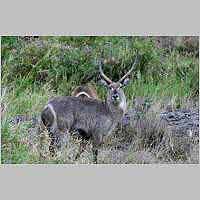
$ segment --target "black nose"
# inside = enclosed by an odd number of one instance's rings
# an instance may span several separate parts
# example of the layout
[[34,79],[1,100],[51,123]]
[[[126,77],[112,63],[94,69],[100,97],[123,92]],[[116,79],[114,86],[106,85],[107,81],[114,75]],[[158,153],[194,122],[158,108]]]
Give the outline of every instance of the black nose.
[[115,93],[111,96],[115,99],[116,99],[120,96],[116,93]]

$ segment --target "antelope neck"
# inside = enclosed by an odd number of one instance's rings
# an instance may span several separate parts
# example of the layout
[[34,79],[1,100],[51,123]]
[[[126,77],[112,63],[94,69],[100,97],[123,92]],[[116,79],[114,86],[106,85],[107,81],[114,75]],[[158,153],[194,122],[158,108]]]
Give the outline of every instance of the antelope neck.
[[113,103],[108,101],[107,99],[106,102],[108,109],[111,114],[113,120],[116,121],[120,121],[124,114],[124,112],[122,108],[118,105],[119,106],[114,105]]

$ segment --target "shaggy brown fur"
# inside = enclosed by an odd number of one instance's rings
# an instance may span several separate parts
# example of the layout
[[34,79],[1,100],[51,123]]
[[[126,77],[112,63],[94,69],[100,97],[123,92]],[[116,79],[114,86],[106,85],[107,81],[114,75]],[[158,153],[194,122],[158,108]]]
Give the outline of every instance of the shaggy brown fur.
[[86,84],[88,85],[82,85],[75,88],[72,93],[72,96],[80,97],[84,98],[88,98],[88,97],[90,98],[99,99],[96,91],[95,87],[90,84]]

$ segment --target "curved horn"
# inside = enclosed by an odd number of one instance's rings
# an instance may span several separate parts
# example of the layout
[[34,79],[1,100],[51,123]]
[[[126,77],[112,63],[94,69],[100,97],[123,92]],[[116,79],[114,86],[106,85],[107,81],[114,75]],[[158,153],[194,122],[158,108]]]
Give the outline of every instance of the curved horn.
[[102,65],[103,65],[102,59],[100,59],[99,66],[99,70],[101,75],[106,82],[110,84],[112,83],[112,80],[107,77],[104,73],[102,69]]
[[138,51],[136,53],[136,57],[134,62],[130,70],[117,82],[121,82],[130,75],[133,70],[138,63],[140,59],[140,57]]

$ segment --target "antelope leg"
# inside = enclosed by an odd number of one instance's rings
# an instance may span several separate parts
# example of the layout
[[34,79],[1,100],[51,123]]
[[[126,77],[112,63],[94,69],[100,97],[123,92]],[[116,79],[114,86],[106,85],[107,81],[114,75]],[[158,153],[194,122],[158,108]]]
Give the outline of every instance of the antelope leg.
[[79,147],[79,151],[76,156],[75,159],[75,160],[79,159],[81,154],[85,151],[87,143],[88,142],[84,139],[82,139]]
[[98,152],[98,148],[94,147],[93,146],[92,152],[93,150],[93,163],[95,164],[99,163],[97,162]]
[[98,160],[98,150],[101,145],[103,141],[103,136],[99,134],[94,134],[93,137],[93,144],[92,148],[93,154],[93,161],[96,165],[98,162],[97,163]]

